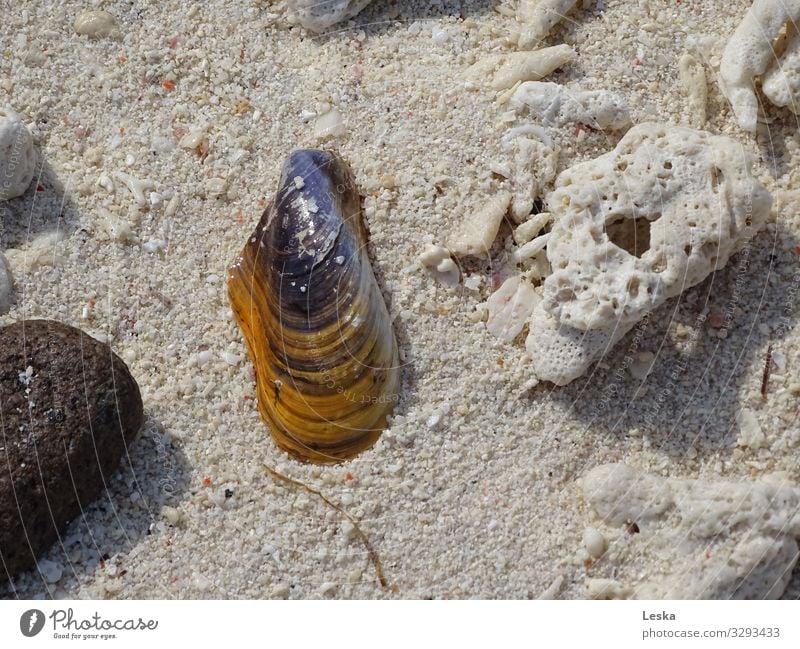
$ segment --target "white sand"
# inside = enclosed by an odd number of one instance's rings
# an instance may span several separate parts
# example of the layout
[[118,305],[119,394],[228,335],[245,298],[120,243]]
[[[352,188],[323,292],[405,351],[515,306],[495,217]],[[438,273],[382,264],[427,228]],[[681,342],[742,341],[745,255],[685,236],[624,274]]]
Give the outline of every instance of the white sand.
[[[738,137],[759,159],[759,175],[779,200],[776,218],[730,266],[657,311],[645,326],[630,333],[600,367],[565,388],[522,390],[529,376],[522,342],[500,344],[468,316],[490,293],[445,288],[421,270],[408,270],[428,240],[441,243],[465,210],[474,210],[497,188],[488,163],[504,158],[498,140],[505,129],[494,91],[462,83],[460,73],[484,53],[504,48],[515,21],[496,1],[375,3],[341,31],[317,37],[289,24],[282,2],[211,0],[201,3],[82,0],[42,9],[43,3],[24,2],[5,12],[0,65],[0,104],[9,103],[29,121],[44,163],[41,188],[0,207],[0,238],[17,282],[17,304],[0,323],[36,316],[57,319],[109,338],[141,385],[148,421],[107,495],[103,496],[44,558],[63,567],[63,576],[49,584],[34,570],[2,589],[12,597],[229,598],[536,597],[563,575],[560,598],[587,597],[586,578],[613,577],[627,583],[658,575],[657,553],[585,567],[581,551],[586,526],[611,532],[593,518],[575,481],[597,464],[620,461],[670,477],[745,479],[783,470],[787,481],[800,483],[798,406],[800,345],[794,312],[799,290],[800,187],[792,170],[800,159],[797,119],[785,110],[766,109],[772,124],[755,139],[739,131],[715,84],[709,86],[709,130]],[[352,165],[366,199],[374,265],[392,310],[405,367],[402,395],[390,428],[374,448],[346,465],[324,468],[300,465],[275,447],[257,413],[251,369],[225,296],[225,273],[275,189],[281,162],[292,148],[318,145],[302,111],[320,112],[334,104],[346,119],[346,133],[332,143]],[[681,121],[688,101],[676,88],[679,55],[692,49],[714,65],[748,1],[607,0],[571,14],[548,40],[573,44],[578,60],[548,79],[615,91],[628,100],[634,120]],[[392,590],[380,589],[364,549],[342,516],[307,494],[264,476],[264,463],[318,489],[358,518],[382,560]],[[611,149],[616,137],[597,132],[578,139],[571,127],[562,132],[560,168]],[[121,36],[91,40],[75,35],[72,25],[79,12],[99,6],[116,16]],[[758,452],[737,447],[736,412],[743,403],[753,410],[768,440]],[[151,181],[164,203],[141,211],[116,172]],[[626,369],[625,351],[656,353],[656,370],[641,386]],[[766,401],[759,392],[768,343],[787,360],[785,371],[773,370]],[[194,129],[203,129],[210,147],[206,160],[176,143]],[[724,339],[697,317],[710,312],[731,313],[733,326]],[[492,265],[472,263],[467,270],[490,278]],[[171,194],[182,198],[173,218],[164,213]],[[226,179],[226,195],[215,198],[213,178]],[[121,221],[129,221],[133,240],[119,241]],[[95,183],[104,174],[114,182],[113,194]],[[398,181],[394,190],[379,187],[387,173]],[[798,574],[785,596],[800,594]]]

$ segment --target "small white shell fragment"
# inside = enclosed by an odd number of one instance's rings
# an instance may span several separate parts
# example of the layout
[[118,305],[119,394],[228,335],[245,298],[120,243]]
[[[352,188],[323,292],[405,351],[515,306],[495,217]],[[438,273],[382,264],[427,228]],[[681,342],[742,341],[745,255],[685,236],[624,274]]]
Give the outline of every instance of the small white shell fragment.
[[588,527],[584,530],[583,541],[584,545],[590,556],[594,559],[598,559],[605,553],[607,546],[607,542],[604,536],[594,527]]
[[476,274],[472,274],[465,278],[464,283],[464,287],[470,290],[474,291],[478,291],[483,282],[483,276]]
[[615,580],[609,579],[595,578],[587,581],[586,586],[589,597],[595,600],[605,600],[628,599],[632,594],[632,590]]
[[548,587],[541,593],[537,599],[542,600],[552,600],[556,598],[562,587],[564,582],[564,575],[558,575]]
[[6,259],[2,252],[0,252],[0,315],[5,314],[11,307],[13,299],[13,280],[10,268]]
[[113,193],[115,189],[114,184],[111,178],[105,174],[101,174],[98,178],[96,184],[104,189],[109,193]]
[[687,94],[688,102],[688,124],[695,128],[704,128],[707,118],[707,82],[703,65],[690,54],[684,54],[679,61],[679,78]]
[[558,160],[558,149],[541,126],[532,123],[509,129],[501,138],[501,147],[511,153],[512,168],[511,175],[512,199],[510,209],[512,219],[519,223],[529,218],[536,198],[540,197],[546,185],[555,178]]
[[148,179],[141,180],[123,172],[118,171],[114,173],[118,179],[125,183],[131,192],[137,205],[141,207],[147,206],[147,201],[145,192],[156,188],[154,182]]
[[339,137],[345,134],[346,130],[342,114],[337,108],[332,108],[331,110],[317,117],[314,126],[314,137],[319,140],[323,140],[332,137]]
[[326,0],[322,2],[318,0],[287,0],[287,4],[291,7],[300,23],[305,28],[319,33],[335,24],[352,18],[371,2],[371,0]]
[[32,138],[20,115],[9,108],[0,108],[0,201],[5,201],[22,195],[31,183],[36,167],[36,155]]
[[736,414],[736,420],[739,431],[737,442],[739,446],[746,447],[755,450],[766,446],[766,437],[754,412],[748,408],[741,408]]
[[173,217],[177,212],[180,206],[182,200],[180,194],[175,193],[169,201],[164,211],[164,215],[167,217]]
[[115,214],[106,209],[101,207],[98,212],[102,219],[101,226],[112,240],[122,243],[133,242],[135,238],[132,225]]
[[465,71],[465,77],[475,82],[485,82],[489,80],[490,87],[496,90],[504,90],[512,87],[518,82],[533,80],[538,81],[573,59],[574,53],[571,47],[565,44],[544,48],[539,50],[486,55]]
[[142,245],[144,250],[149,253],[154,253],[165,249],[167,244],[166,240],[156,239],[150,239]]
[[572,123],[580,123],[599,130],[619,130],[627,128],[631,125],[629,110],[624,100],[615,93],[599,90],[584,90],[551,82],[529,81],[518,86],[510,101],[510,108],[518,110],[525,108],[542,123],[559,126]]
[[577,4],[577,0],[519,0],[517,12],[517,21],[521,23],[521,31],[518,46],[523,49],[528,49],[542,41],[549,33],[554,26],[559,23],[572,8]]
[[452,285],[458,283],[460,276],[460,272],[457,266],[450,257],[450,251],[446,248],[442,246],[434,244],[428,244],[419,258],[420,263],[426,268],[436,273],[443,283]]
[[320,593],[323,595],[328,595],[332,593],[336,590],[336,583],[328,581],[323,583],[320,587]]
[[[746,131],[755,132],[758,120],[758,100],[754,88],[754,79],[765,73],[776,57],[772,47],[785,25],[793,26],[800,18],[800,0],[755,0],[732,35],[723,52],[720,64],[720,88],[730,102],[739,126]],[[767,87],[777,92],[782,85],[774,75]],[[775,64],[779,69],[783,63],[779,58]]]
[[507,211],[512,197],[509,191],[499,191],[496,195],[492,196],[480,209],[468,215],[455,232],[451,233],[446,242],[451,252],[459,256],[471,255],[481,257],[489,257],[489,250],[497,235],[501,222]]
[[516,263],[520,263],[526,260],[534,257],[545,248],[551,235],[550,233],[546,233],[526,243],[514,251],[511,256],[512,260]]
[[544,227],[552,220],[552,215],[548,212],[541,212],[532,216],[526,221],[520,224],[514,231],[514,239],[518,245],[522,245],[530,241],[539,234]]
[[207,197],[212,198],[220,198],[226,194],[227,186],[227,182],[221,178],[210,178],[205,180],[204,185]]
[[594,468],[580,480],[580,485],[587,502],[607,525],[620,528],[634,521],[642,533],[626,536],[624,553],[629,560],[642,562],[629,568],[639,582],[631,586],[637,599],[759,600],[781,598],[800,556],[797,541],[800,537],[800,487],[784,479],[752,481],[709,481],[666,477],[642,472],[624,464],[606,464]]
[[205,129],[193,129],[182,136],[179,142],[179,147],[189,150],[193,150],[200,146],[205,136]]
[[176,525],[180,522],[181,518],[181,513],[179,509],[172,507],[168,506],[164,506],[161,511],[162,516],[172,525]]
[[540,299],[531,283],[522,275],[516,275],[507,279],[487,300],[488,315],[487,330],[500,340],[509,343],[521,332],[531,313]]
[[100,10],[91,10],[83,12],[77,16],[74,22],[74,30],[79,35],[84,35],[95,38],[110,36],[116,28],[116,21],[113,15],[106,11]]

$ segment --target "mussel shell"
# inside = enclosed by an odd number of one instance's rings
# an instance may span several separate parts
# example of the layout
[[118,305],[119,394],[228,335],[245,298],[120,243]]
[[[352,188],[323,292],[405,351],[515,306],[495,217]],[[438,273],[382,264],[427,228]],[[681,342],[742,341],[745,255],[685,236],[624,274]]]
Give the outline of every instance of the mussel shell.
[[366,237],[355,180],[345,162],[331,151],[299,150],[292,153],[284,166],[279,189],[231,270],[228,283],[230,301],[255,367],[259,410],[278,445],[302,460],[325,464],[349,458],[376,442],[398,398],[400,375],[397,345],[388,313],[367,256]]

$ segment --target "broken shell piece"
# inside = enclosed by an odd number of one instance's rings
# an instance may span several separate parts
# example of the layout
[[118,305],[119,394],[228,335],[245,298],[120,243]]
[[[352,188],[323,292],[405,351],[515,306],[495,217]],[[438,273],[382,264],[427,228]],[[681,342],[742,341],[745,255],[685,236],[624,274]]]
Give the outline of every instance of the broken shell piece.
[[560,174],[548,202],[554,218],[546,253],[554,271],[544,282],[544,299],[534,312],[527,344],[538,377],[562,385],[581,375],[592,361],[605,352],[641,318],[669,298],[702,281],[710,273],[718,269],[762,227],[770,211],[772,196],[750,173],[751,160],[736,140],[682,127],[646,123],[633,127],[612,151],[596,159],[573,166]]
[[287,4],[291,7],[303,27],[319,33],[339,22],[350,19],[357,14],[371,2],[371,0],[287,0]]
[[[773,45],[786,24],[792,25],[800,19],[800,0],[755,0],[727,44],[723,52],[720,65],[720,88],[730,102],[738,123],[742,129],[752,132],[756,131],[758,112],[758,102],[753,83],[755,78],[765,73],[771,65],[779,69],[782,65],[782,59],[776,59]],[[782,98],[785,86],[777,78],[781,73],[777,69],[768,85],[771,93]],[[790,67],[785,73],[792,74],[796,68]]]
[[522,25],[518,46],[522,49],[527,49],[543,40],[555,25],[559,23],[572,8],[577,4],[577,0],[520,0],[517,12],[517,19]]
[[106,37],[112,34],[117,28],[115,17],[107,11],[97,10],[85,11],[76,17],[73,25],[75,32],[79,35],[84,35],[95,38]]
[[627,128],[631,125],[629,110],[623,99],[616,94],[606,91],[591,91],[573,88],[550,82],[529,81],[521,84],[514,93],[510,101],[510,106],[518,110],[526,108],[543,123],[559,126],[570,123],[579,123],[601,130],[619,130]]
[[541,126],[529,124],[511,129],[501,137],[501,145],[504,150],[512,152],[512,165],[511,182],[513,193],[510,212],[513,220],[518,223],[527,219],[532,211],[535,200],[543,193],[545,186],[555,178],[558,160],[558,149]]
[[[620,528],[634,521],[642,533],[628,537],[618,556],[613,546],[605,553],[604,562],[614,567],[614,572],[646,576],[633,588],[635,597],[649,599],[768,599],[781,597],[800,555],[797,541],[800,537],[800,488],[781,482],[718,482],[666,478],[640,472],[624,464],[610,464],[597,467],[582,478],[581,485],[585,498],[607,525]],[[616,561],[626,561],[641,556],[642,566],[614,565]]]
[[496,237],[501,223],[511,201],[511,193],[506,191],[500,191],[492,197],[478,210],[469,215],[461,225],[458,230],[450,235],[446,243],[452,253],[461,256],[469,255],[483,257],[489,257],[489,250]]
[[686,92],[688,100],[688,124],[695,128],[703,128],[706,122],[707,100],[707,85],[705,72],[702,64],[689,54],[684,54],[679,61],[679,78]]
[[529,220],[522,223],[514,230],[514,239],[518,245],[522,245],[536,237],[545,226],[553,219],[549,212],[541,212],[530,216]]
[[512,260],[516,263],[519,263],[523,261],[534,257],[545,248],[550,237],[550,233],[548,233],[535,238],[514,251],[511,256]]
[[517,275],[507,279],[487,300],[488,313],[487,330],[502,341],[511,343],[522,330],[535,306],[540,299],[531,283],[522,275]]
[[442,282],[449,285],[454,285],[459,283],[460,273],[458,266],[453,262],[448,249],[442,246],[433,244],[428,244],[419,258],[420,263],[429,270],[435,273]]
[[560,45],[527,52],[517,52],[488,55],[478,61],[465,71],[466,78],[478,82],[485,82],[488,78],[491,87],[496,90],[502,90],[510,88],[518,82],[532,80],[540,80],[560,67],[571,61],[574,56],[573,50],[566,44]]

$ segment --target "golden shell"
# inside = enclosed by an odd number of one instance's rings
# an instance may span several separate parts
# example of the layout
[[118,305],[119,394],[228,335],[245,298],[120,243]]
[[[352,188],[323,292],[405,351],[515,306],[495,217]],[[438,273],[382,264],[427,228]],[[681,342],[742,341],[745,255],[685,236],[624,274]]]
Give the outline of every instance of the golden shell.
[[367,257],[366,238],[355,181],[345,161],[329,151],[296,150],[285,163],[279,189],[230,272],[228,284],[230,302],[255,368],[259,410],[278,445],[301,460],[327,464],[347,459],[374,444],[398,398],[400,379],[397,344],[386,307]]

